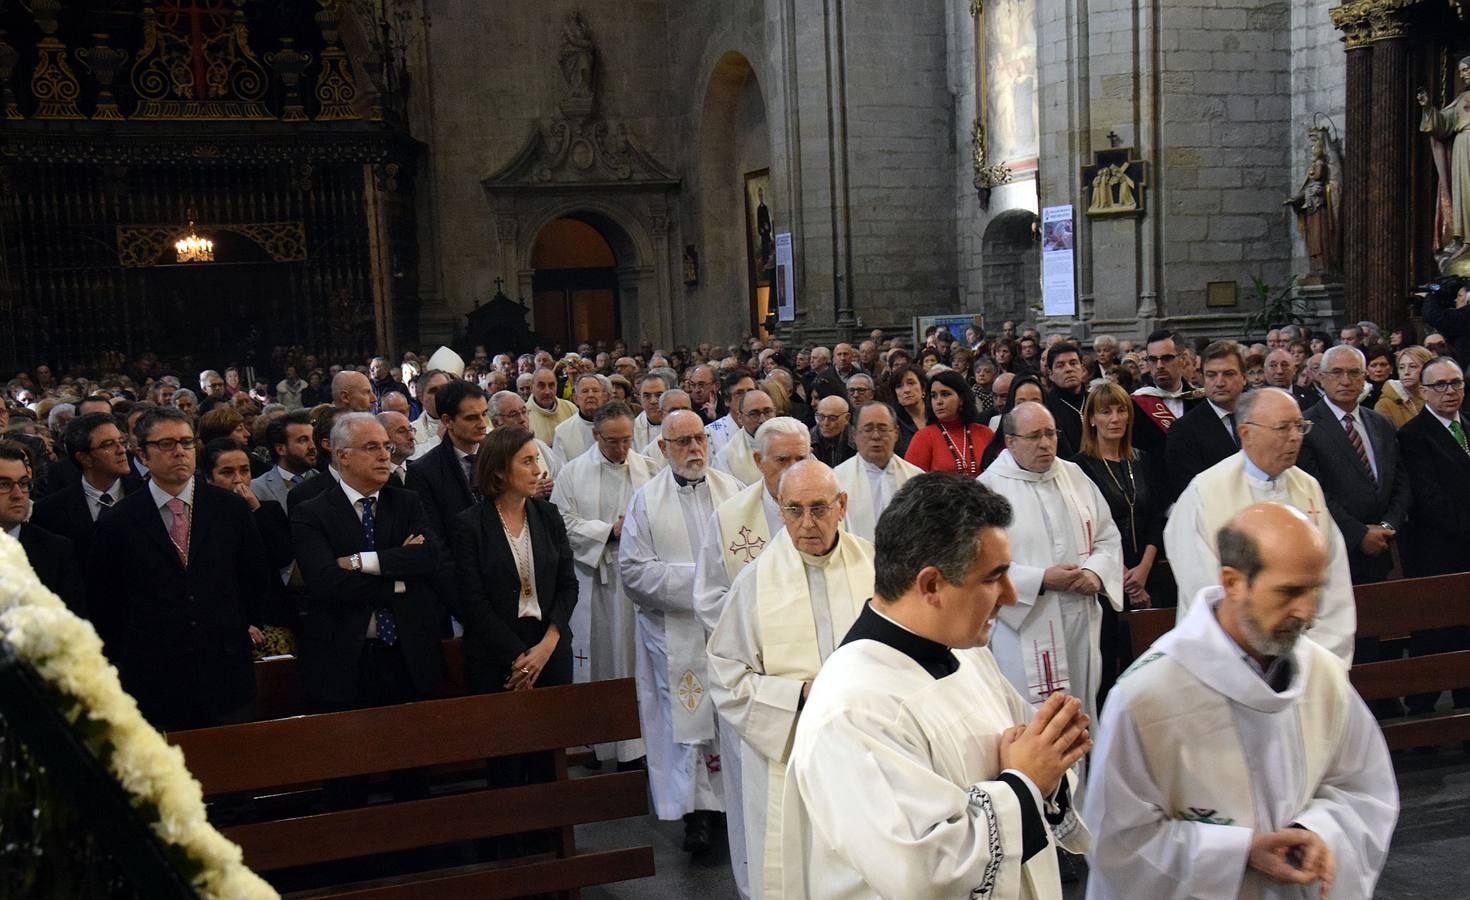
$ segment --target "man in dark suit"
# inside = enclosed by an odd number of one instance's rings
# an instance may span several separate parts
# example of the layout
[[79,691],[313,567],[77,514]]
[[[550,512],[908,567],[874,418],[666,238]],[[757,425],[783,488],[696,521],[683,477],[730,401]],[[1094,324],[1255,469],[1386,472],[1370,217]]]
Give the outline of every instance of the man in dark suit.
[[1165,447],[1165,463],[1168,479],[1169,494],[1165,502],[1173,502],[1198,474],[1239,451],[1239,442],[1234,415],[1236,404],[1246,385],[1243,347],[1231,341],[1217,341],[1208,345],[1203,354],[1203,367],[1205,400],[1186,413],[1168,432]]
[[85,563],[90,552],[95,523],[101,514],[144,486],[144,481],[134,475],[129,464],[127,440],[110,413],[90,412],[76,417],[69,422],[61,440],[65,453],[83,475],[71,486],[37,501],[31,515],[31,522],[50,532],[71,540],[79,562]]
[[151,474],[147,488],[128,495],[99,520],[87,568],[89,612],[127,691],[134,696],[147,720],[164,731],[248,721],[251,716],[255,685],[249,629],[269,591],[269,563],[250,510],[242,499],[218,487],[195,481],[196,447],[191,421],[176,408],[148,410],[138,421],[135,435],[142,459]]
[[484,391],[473,383],[457,380],[440,388],[436,396],[436,404],[440,417],[441,442],[421,457],[409,463],[407,485],[419,494],[433,530],[442,546],[448,546],[455,519],[459,513],[474,503],[473,474],[476,457],[480,444],[488,433],[488,399]]
[[1402,464],[1393,425],[1386,417],[1358,404],[1366,378],[1365,356],[1354,347],[1336,346],[1325,352],[1322,378],[1327,397],[1306,410],[1304,417],[1314,423],[1314,429],[1305,436],[1298,463],[1320,482],[1331,514],[1344,537],[1354,584],[1384,581],[1393,565],[1389,547],[1407,519],[1411,497],[1409,476]]
[[1069,342],[1059,342],[1048,348],[1043,356],[1046,385],[1044,405],[1052,412],[1058,434],[1057,454],[1060,458],[1069,459],[1080,451],[1082,430],[1082,409],[1085,399],[1084,372],[1078,347]]
[[82,584],[71,541],[26,521],[33,484],[28,454],[24,447],[12,441],[0,441],[0,529],[18,540],[39,580],[62,599],[71,610],[79,615],[85,615]]
[[1159,458],[1164,454],[1167,432],[1191,409],[1204,402],[1185,380],[1188,344],[1179,333],[1159,329],[1148,336],[1146,344],[1146,364],[1151,383],[1134,391],[1135,415],[1133,442],[1135,446]]
[[[427,697],[444,672],[438,632],[442,613],[434,585],[441,583],[441,558],[418,495],[406,489],[387,486],[391,467],[387,434],[370,413],[351,413],[338,419],[331,436],[338,479],[327,479],[331,486],[317,497],[291,510],[293,542],[308,592],[305,631],[301,644],[302,682],[308,697],[317,710],[332,711],[409,702]],[[334,784],[330,790],[335,806],[359,805],[366,797],[366,781],[352,780]],[[394,790],[399,799],[427,796],[427,780],[422,773],[395,777]]]
[[[1462,410],[1465,394],[1465,378],[1460,366],[1450,357],[1439,357],[1424,365],[1419,378],[1426,407],[1397,432],[1404,468],[1412,473],[1413,487],[1408,519],[1401,537],[1401,551],[1406,576],[1415,577],[1461,572],[1470,567],[1465,550],[1465,535],[1470,532],[1470,421]],[[1413,635],[1411,651],[1415,654],[1470,648],[1470,634],[1462,628]],[[1432,710],[1436,695],[1407,698],[1411,713]],[[1470,706],[1470,690],[1456,690],[1455,706]]]

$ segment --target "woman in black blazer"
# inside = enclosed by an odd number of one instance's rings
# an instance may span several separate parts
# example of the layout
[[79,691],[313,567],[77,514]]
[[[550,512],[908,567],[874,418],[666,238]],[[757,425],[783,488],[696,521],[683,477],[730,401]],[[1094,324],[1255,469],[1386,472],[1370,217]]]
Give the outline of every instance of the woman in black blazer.
[[572,672],[570,618],[578,597],[572,552],[561,515],[554,505],[536,496],[540,476],[537,445],[531,431],[509,427],[492,430],[478,451],[475,469],[477,487],[484,499],[458,514],[451,540],[459,589],[455,614],[463,626],[467,686],[473,694],[527,689],[537,686],[571,684]]

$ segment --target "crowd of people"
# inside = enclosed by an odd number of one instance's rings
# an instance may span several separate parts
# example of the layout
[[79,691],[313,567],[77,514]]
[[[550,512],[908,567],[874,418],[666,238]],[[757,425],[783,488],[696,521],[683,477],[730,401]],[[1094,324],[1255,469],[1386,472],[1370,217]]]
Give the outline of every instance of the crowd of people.
[[[1098,335],[1085,344],[1006,322],[997,333],[930,331],[917,344],[876,331],[857,343],[795,347],[778,338],[663,350],[619,343],[509,355],[478,346],[468,361],[448,348],[355,366],[291,355],[277,380],[230,368],[181,379],[151,356],[124,372],[56,372],[43,364],[8,381],[0,417],[0,528],[20,540],[41,580],[96,626],[125,686],[157,727],[176,730],[251,720],[255,658],[295,652],[309,703],[322,712],[426,699],[442,678],[441,638],[462,635],[468,690],[489,693],[613,677],[637,678],[643,738],[594,749],[608,765],[647,765],[655,814],[685,823],[685,850],[702,854],[725,833],[741,895],[764,897],[821,863],[870,884],[870,868],[823,829],[838,820],[879,818],[878,806],[823,804],[833,788],[804,756],[829,726],[834,748],[851,737],[856,770],[876,765],[830,687],[811,733],[816,680],[838,648],[864,637],[895,648],[937,679],[959,670],[1010,698],[990,712],[1008,727],[1038,720],[1057,748],[1042,779],[1021,765],[1003,814],[962,791],[950,800],[995,841],[941,849],[932,876],[1013,880],[1039,849],[1079,824],[1066,798],[1109,692],[1121,692],[1103,720],[1133,724],[1102,739],[1137,765],[1140,689],[1118,679],[1132,659],[1120,612],[1177,605],[1176,643],[1209,638],[1213,610],[1276,697],[1292,680],[1298,634],[1341,663],[1405,650],[1356,641],[1352,584],[1464,569],[1454,545],[1470,526],[1470,423],[1461,414],[1470,326],[1463,287],[1426,303],[1427,337],[1356,322],[1328,336],[1295,324],[1270,329],[1264,342],[1194,341],[1167,329],[1136,342]],[[1278,561],[1250,524],[1309,548],[1280,566],[1320,568],[1266,617],[1250,586]],[[1148,836],[1112,836],[1093,808],[1137,819],[1140,796],[1109,787],[1086,816],[1095,840],[1125,856],[1148,851]],[[1289,873],[1251,862],[1255,877],[1332,879],[1319,846],[1277,831],[1291,824],[1340,840],[1298,820],[1268,828],[1278,846],[1308,856]],[[984,637],[948,638],[935,613],[959,593],[986,597]],[[489,775],[503,783],[545,776],[536,759],[497,760]],[[1462,634],[1415,634],[1407,652],[1434,652],[1464,639]],[[1382,775],[1370,738],[1352,731],[1362,770]],[[395,796],[426,796],[424,773],[398,773]],[[980,642],[994,655],[980,671],[949,652]],[[335,785],[334,802],[363,803],[366,782]],[[994,837],[1014,813],[1027,838]],[[915,827],[935,810],[897,804]],[[1000,567],[983,583],[966,581],[980,562]],[[1405,697],[1409,711],[1432,709],[1438,696]],[[1354,864],[1359,880],[1376,877],[1370,853]],[[1004,561],[987,537],[997,530],[1009,540]]]

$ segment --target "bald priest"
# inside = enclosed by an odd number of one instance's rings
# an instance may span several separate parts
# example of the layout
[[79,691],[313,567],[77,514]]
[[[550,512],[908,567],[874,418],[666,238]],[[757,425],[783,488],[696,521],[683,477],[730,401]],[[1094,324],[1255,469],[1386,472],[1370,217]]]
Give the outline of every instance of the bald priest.
[[1071,806],[1072,767],[1092,746],[1080,700],[1057,692],[1034,711],[1002,675],[986,644],[998,610],[1017,601],[1008,576],[1010,507],[1007,501],[974,480],[930,472],[907,481],[882,515],[876,528],[875,594],[816,678],[797,727],[783,797],[783,897],[1061,898],[1056,847],[1084,853],[1089,835]]

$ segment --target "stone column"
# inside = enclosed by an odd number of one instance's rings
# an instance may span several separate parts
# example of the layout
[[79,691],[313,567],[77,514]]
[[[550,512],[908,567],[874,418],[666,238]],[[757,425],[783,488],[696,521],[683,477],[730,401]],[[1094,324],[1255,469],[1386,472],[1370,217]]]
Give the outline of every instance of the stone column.
[[1372,97],[1367,228],[1366,243],[1360,246],[1368,255],[1367,295],[1350,312],[1360,308],[1365,317],[1389,329],[1398,324],[1408,283],[1408,216],[1411,205],[1407,193],[1410,100],[1407,88],[1407,65],[1408,49],[1404,23],[1387,10],[1375,10],[1372,20],[1373,34],[1371,76]]
[[1346,93],[1341,245],[1343,249],[1344,287],[1348,314],[1356,321],[1367,316],[1369,295],[1367,245],[1367,225],[1372,131],[1371,102],[1373,59],[1372,45],[1367,41],[1366,29],[1355,29],[1346,34]]

